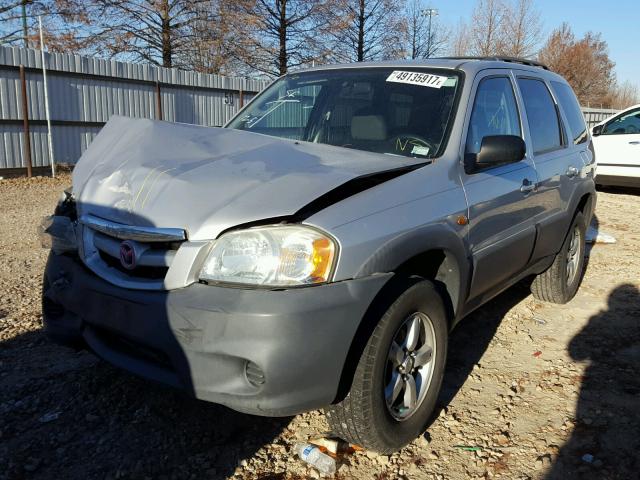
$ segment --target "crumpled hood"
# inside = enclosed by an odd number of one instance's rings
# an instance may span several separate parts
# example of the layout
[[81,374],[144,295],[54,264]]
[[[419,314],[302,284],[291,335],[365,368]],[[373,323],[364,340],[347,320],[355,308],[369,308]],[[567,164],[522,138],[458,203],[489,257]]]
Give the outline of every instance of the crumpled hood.
[[135,225],[186,229],[190,240],[215,239],[221,231],[239,224],[292,214],[323,194],[358,176],[415,164],[416,159],[382,155],[305,142],[299,142],[236,130],[204,127],[114,116],[94,140],[78,162],[73,174],[73,191],[78,203],[79,215],[91,214],[113,221]]

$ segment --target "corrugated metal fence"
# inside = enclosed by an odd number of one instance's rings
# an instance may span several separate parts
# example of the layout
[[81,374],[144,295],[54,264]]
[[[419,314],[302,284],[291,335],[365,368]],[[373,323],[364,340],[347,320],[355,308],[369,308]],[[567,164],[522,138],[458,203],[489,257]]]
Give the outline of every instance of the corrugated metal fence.
[[[210,126],[221,126],[246,102],[267,85],[263,81],[192,72],[64,54],[45,54],[55,163],[75,163],[85,149],[111,115],[119,115],[157,119]],[[41,55],[38,50],[0,47],[0,169],[26,168],[23,128],[22,100],[19,66],[23,65],[25,69],[27,101],[32,161],[33,167],[44,167],[50,165],[49,161]]]
[[588,126],[590,128],[618,112],[618,110],[597,108],[582,107],[582,111]]

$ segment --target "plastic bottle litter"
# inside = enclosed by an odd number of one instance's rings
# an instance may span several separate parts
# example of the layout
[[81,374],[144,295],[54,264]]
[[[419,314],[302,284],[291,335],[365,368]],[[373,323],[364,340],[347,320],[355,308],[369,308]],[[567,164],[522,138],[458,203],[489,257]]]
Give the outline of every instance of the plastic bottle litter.
[[294,448],[294,450],[301,459],[319,471],[321,475],[333,475],[336,471],[336,461],[330,456],[322,452],[318,446],[306,443],[297,443]]

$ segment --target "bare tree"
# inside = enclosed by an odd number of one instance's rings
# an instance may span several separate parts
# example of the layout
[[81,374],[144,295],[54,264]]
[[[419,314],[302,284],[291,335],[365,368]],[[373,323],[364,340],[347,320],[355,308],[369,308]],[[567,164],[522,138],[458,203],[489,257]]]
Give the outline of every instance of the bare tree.
[[589,32],[581,39],[577,40],[568,24],[564,23],[557,29],[553,31],[538,55],[539,60],[564,77],[572,87],[582,105],[589,106],[608,106],[608,95],[615,84],[614,63],[609,57],[607,43],[602,40],[600,34]]
[[403,0],[338,0],[336,7],[336,17],[341,21],[332,33],[335,40],[332,57],[339,61],[361,61],[397,57],[402,55],[403,48],[402,41],[405,31],[402,14],[404,4]]
[[222,74],[233,73],[238,68],[237,63],[232,54],[234,46],[238,43],[240,37],[245,31],[245,26],[234,10],[234,0],[209,0],[196,6],[195,20],[187,27],[193,38],[190,48],[186,48],[178,53],[178,60],[180,64],[187,66],[197,72]]
[[233,57],[252,70],[271,75],[282,75],[292,68],[311,63],[325,54],[321,41],[329,27],[331,18],[328,0],[238,0],[233,10],[240,20],[246,33],[238,38],[236,45],[231,49]]
[[450,43],[450,51],[452,56],[466,56],[470,55],[470,38],[468,25],[461,19],[460,19],[451,36]]
[[209,4],[209,0],[90,0],[85,3],[89,18],[97,37],[101,40],[108,52],[113,56],[127,57],[170,68],[174,66],[189,66],[175,62],[183,51],[192,48],[195,38],[192,26],[197,20],[201,20],[203,14],[208,14],[209,10],[200,8],[204,4]]
[[504,5],[503,22],[502,48],[500,53],[514,57],[526,58],[535,56],[542,40],[542,26],[540,12],[535,9],[533,0],[517,0],[515,4],[509,3]]
[[37,23],[38,16],[43,16],[44,29],[49,49],[56,51],[67,51],[75,53],[91,53],[87,49],[90,45],[87,21],[83,18],[84,11],[83,4],[77,0],[0,0],[0,44],[17,45],[22,44],[26,47],[36,47],[40,44]]
[[410,0],[407,5],[406,18],[406,56],[411,59],[424,58],[430,58],[436,56],[445,50],[450,34],[449,30],[442,26],[437,18],[438,12],[436,9],[428,7],[425,0]]
[[604,102],[605,106],[615,109],[621,110],[640,103],[640,93],[638,85],[634,84],[629,81],[626,81],[622,83],[617,83],[612,86]]
[[504,3],[500,0],[479,0],[472,13],[471,26],[469,34],[469,50],[472,55],[483,56],[489,56],[502,54],[505,42],[505,8]]

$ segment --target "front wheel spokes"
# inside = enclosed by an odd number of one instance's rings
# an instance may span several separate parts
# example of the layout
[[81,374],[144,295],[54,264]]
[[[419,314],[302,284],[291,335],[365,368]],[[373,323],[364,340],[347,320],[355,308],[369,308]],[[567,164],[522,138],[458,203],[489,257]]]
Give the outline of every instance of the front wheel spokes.
[[407,335],[405,341],[405,349],[411,353],[416,347],[420,337],[421,321],[419,317],[416,314],[409,323],[407,330]]
[[401,346],[395,341],[393,341],[390,350],[389,359],[391,363],[394,367],[398,367],[402,362],[404,358],[404,352]]
[[390,407],[395,403],[398,397],[404,386],[404,381],[401,374],[397,372],[393,372],[391,380],[387,385],[385,389],[385,396],[387,404]]
[[415,367],[421,367],[425,365],[431,361],[433,354],[433,350],[430,346],[425,344],[418,350],[415,353],[414,363]]
[[403,401],[404,405],[403,406],[408,409],[412,409],[416,406],[417,400],[417,390],[415,378],[411,375],[405,375],[405,384],[406,386]]

